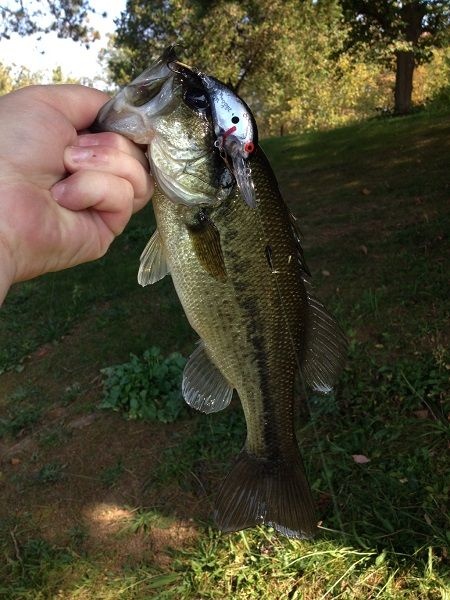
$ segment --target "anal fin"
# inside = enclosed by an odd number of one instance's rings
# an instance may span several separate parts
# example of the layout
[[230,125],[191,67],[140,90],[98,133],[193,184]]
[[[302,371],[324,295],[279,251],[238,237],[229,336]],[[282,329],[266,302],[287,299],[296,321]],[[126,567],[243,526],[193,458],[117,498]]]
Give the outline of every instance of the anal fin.
[[140,256],[140,266],[138,274],[138,281],[140,285],[145,286],[157,282],[170,272],[167,262],[160,234],[156,229]]
[[182,385],[182,394],[187,404],[193,408],[202,412],[208,413],[217,412],[227,407],[230,402],[232,397],[233,389],[217,367],[213,363],[207,354],[204,343],[200,341],[198,347],[191,355],[184,369]]
[[265,524],[273,527],[282,534],[294,538],[310,538],[316,533],[317,525],[312,497],[300,455],[274,461],[254,456],[243,450],[238,457],[233,468],[222,484],[216,503],[214,516],[218,526],[223,531],[236,531],[258,525]]

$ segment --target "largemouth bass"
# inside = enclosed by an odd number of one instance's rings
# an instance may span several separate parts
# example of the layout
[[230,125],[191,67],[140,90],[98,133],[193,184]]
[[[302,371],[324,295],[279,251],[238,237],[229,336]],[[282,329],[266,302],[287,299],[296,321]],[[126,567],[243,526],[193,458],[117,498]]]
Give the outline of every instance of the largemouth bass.
[[201,339],[189,359],[183,375],[182,393],[188,405],[208,413],[225,409],[236,389],[242,405],[247,427],[246,444],[219,490],[214,519],[223,531],[233,531],[264,523],[291,537],[312,537],[317,527],[314,505],[294,431],[294,385],[298,371],[306,385],[323,392],[330,391],[343,364],[347,341],[331,316],[313,295],[295,221],[282,198],[273,172],[258,143],[256,124],[248,106],[223,83],[178,61],[173,49],[168,49],[160,59],[107,103],[98,114],[96,129],[118,132],[137,142],[148,144],[148,157],[157,185],[153,200],[157,228],[141,257],[138,279],[143,286],[155,282],[169,273],[190,324]]

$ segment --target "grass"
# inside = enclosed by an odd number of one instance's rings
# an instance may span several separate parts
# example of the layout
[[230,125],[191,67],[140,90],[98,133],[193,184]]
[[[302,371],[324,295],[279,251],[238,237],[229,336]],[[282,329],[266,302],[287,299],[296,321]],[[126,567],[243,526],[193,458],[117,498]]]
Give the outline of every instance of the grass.
[[450,114],[417,113],[407,118],[380,119],[332,131],[267,140],[263,143],[278,175],[284,193],[301,226],[306,256],[319,295],[336,315],[350,338],[349,360],[335,393],[328,397],[311,395],[299,415],[298,432],[323,531],[313,543],[283,539],[266,527],[224,536],[213,528],[210,518],[212,498],[246,434],[237,400],[227,410],[212,416],[183,412],[173,423],[130,421],[111,411],[99,410],[103,395],[101,369],[127,363],[131,353],[139,357],[152,346],[160,346],[165,357],[176,350],[186,356],[194,349],[194,338],[168,278],[144,290],[136,285],[137,260],[152,228],[153,218],[149,209],[138,215],[102,260],[15,286],[0,313],[0,438],[2,454],[0,517],[0,597],[27,599],[43,598],[98,599],[285,598],[293,600],[344,599],[406,599],[449,600],[450,581],[449,459],[448,338],[449,182]]

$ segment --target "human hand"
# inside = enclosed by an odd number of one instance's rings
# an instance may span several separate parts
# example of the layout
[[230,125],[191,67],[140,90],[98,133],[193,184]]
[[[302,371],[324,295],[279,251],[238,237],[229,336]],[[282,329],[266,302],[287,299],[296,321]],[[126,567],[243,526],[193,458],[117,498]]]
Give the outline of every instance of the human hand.
[[82,133],[92,124],[99,109],[108,99],[107,95],[97,90],[77,85],[49,85],[24,88],[0,98],[0,233],[0,303],[11,283],[31,278],[46,272],[59,270],[98,258],[104,254],[116,235],[122,232],[132,213],[143,207],[152,194],[153,184],[148,172],[148,163],[141,149],[123,137],[113,133]]

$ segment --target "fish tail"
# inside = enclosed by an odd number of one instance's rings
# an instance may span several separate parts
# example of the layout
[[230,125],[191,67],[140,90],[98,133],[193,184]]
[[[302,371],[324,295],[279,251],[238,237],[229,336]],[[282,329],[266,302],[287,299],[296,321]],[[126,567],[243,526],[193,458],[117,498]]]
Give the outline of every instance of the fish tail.
[[236,531],[257,525],[265,524],[271,526],[284,535],[296,538],[310,538],[316,533],[317,524],[312,496],[299,452],[292,457],[274,460],[259,458],[243,450],[238,457],[234,467],[223,482],[217,498],[214,516],[218,526],[223,532]]

